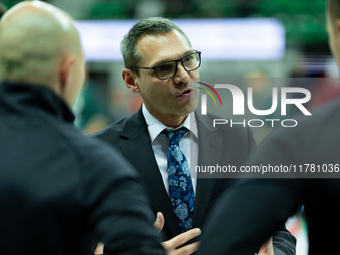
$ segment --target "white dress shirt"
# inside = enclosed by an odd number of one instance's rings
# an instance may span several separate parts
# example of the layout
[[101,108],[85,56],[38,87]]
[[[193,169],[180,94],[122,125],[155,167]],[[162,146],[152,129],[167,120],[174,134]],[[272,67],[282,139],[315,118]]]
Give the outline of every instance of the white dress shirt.
[[[169,193],[169,189],[167,163],[167,154],[169,143],[167,136],[161,133],[164,129],[173,130],[174,129],[165,125],[149,113],[144,104],[143,104],[142,108],[142,112],[147,124],[152,146],[154,153],[160,172],[162,176],[164,185],[167,192]],[[198,162],[198,137],[197,126],[195,117],[195,113],[190,113],[180,127],[185,127],[190,131],[185,134],[181,140],[179,145],[181,150],[185,156],[187,160],[190,167],[191,162],[196,166]],[[190,168],[190,171],[194,191],[196,195],[197,172]],[[190,137],[191,136],[192,140],[190,143]]]

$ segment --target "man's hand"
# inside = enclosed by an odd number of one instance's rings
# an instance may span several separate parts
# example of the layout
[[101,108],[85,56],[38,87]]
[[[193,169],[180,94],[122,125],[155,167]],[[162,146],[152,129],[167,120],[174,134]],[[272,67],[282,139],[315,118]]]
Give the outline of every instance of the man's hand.
[[163,214],[160,212],[158,212],[157,215],[156,221],[153,223],[155,224],[153,224],[156,229],[157,229],[158,233],[161,232],[162,228],[163,229],[165,221],[164,218]]
[[258,253],[258,255],[274,255],[273,243],[273,239],[271,236],[261,247]]
[[201,234],[201,230],[199,228],[195,228],[181,234],[167,241],[161,243],[166,252],[167,255],[188,255],[193,253],[197,251],[199,247],[199,242],[194,242],[196,243],[189,244],[180,248],[178,248],[190,240],[200,235]]
[[[182,247],[179,246],[181,246],[190,240],[200,235],[201,234],[201,230],[199,228],[195,228],[179,235],[167,241],[161,243],[166,252],[167,255],[188,255],[193,253],[197,251],[199,247],[199,242],[192,243]],[[163,229],[165,221],[162,213],[158,212],[157,215],[156,221],[154,222],[154,226],[157,230],[159,232]]]

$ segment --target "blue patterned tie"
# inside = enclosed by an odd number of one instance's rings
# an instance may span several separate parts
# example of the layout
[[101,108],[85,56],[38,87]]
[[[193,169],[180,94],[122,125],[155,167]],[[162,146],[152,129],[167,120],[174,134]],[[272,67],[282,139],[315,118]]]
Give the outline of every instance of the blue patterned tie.
[[182,232],[184,232],[191,229],[194,209],[195,197],[188,163],[184,155],[179,147],[179,143],[182,138],[187,131],[188,133],[188,129],[184,127],[179,129],[171,132],[164,130],[162,133],[166,135],[169,139],[169,146],[167,155],[168,163],[169,192],[170,201],[171,201],[174,211],[177,216],[180,228]]

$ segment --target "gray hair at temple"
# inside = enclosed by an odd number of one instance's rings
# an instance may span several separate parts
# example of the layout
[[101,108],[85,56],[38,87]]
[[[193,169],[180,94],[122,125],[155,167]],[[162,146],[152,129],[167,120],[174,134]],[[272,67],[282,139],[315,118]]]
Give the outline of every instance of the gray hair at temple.
[[[186,39],[190,46],[191,46],[190,40],[180,27],[176,24],[168,19],[160,17],[152,17],[146,18],[141,20],[133,26],[130,30],[127,35],[125,35],[121,43],[121,52],[123,56],[124,60],[124,64],[126,68],[137,67],[142,60],[141,54],[137,51],[136,47],[138,42],[143,36],[148,35],[157,35],[169,32],[173,30],[178,30]],[[134,70],[138,76],[139,74],[139,70]]]

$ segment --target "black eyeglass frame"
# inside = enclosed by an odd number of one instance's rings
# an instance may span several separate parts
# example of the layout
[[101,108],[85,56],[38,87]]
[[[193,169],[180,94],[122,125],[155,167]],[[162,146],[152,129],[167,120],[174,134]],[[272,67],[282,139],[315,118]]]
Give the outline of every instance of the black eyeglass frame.
[[[159,80],[165,80],[169,79],[173,77],[177,74],[178,66],[178,62],[181,62],[183,67],[186,71],[193,71],[199,68],[201,64],[201,53],[200,51],[194,50],[194,52],[187,54],[184,56],[176,60],[171,60],[163,62],[152,67],[131,67],[127,69],[149,69],[147,70],[153,69],[156,75]],[[157,67],[164,64],[168,63],[171,62],[175,62],[176,65],[174,74],[172,76],[165,78],[162,79],[160,78],[159,77],[156,70]],[[199,57],[199,64],[196,68],[188,70],[183,63],[182,60],[186,57],[193,54],[195,54],[198,53]]]

